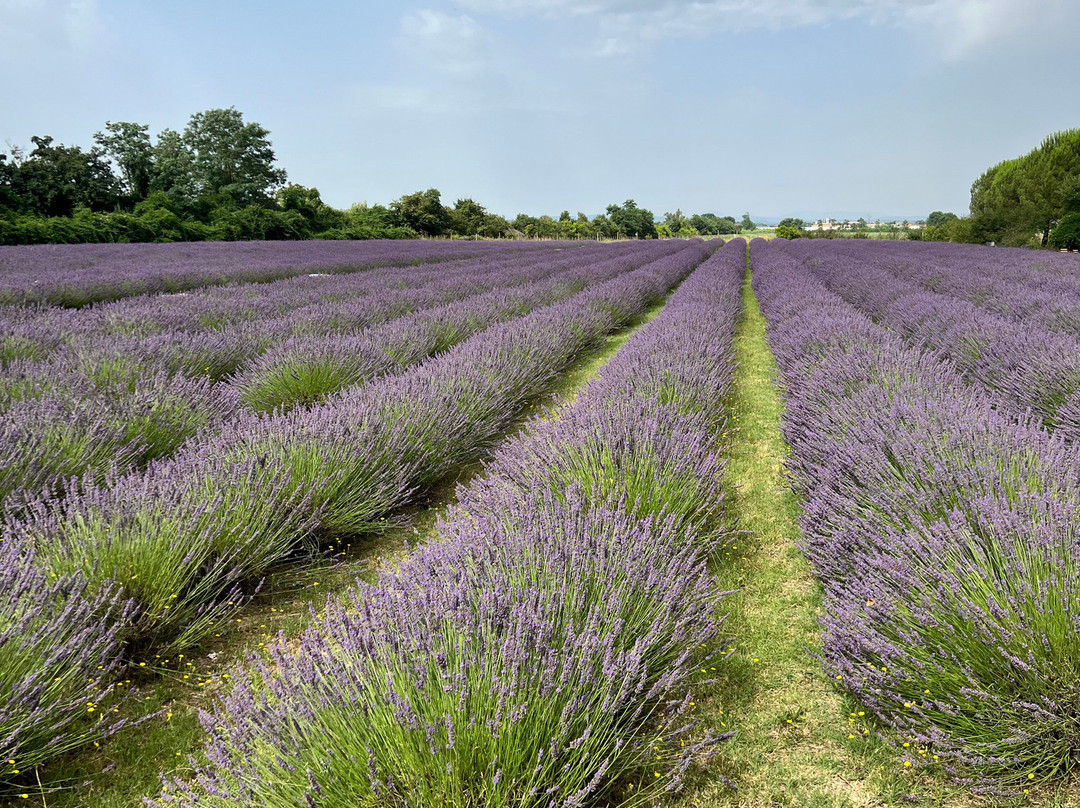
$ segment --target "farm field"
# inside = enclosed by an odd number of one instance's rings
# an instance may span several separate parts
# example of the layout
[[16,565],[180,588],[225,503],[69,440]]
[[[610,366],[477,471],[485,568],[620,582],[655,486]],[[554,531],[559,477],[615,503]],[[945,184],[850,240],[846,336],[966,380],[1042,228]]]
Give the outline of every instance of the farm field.
[[911,242],[739,240],[596,243],[388,243],[149,245],[0,250],[0,509],[0,804],[66,806],[472,806],[1074,805],[1080,653],[1077,531],[1080,510],[1080,268],[1074,256]]

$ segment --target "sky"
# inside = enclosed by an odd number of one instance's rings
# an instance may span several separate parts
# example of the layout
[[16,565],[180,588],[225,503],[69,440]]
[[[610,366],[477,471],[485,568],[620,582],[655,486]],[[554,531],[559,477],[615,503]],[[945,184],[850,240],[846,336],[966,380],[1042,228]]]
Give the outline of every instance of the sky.
[[131,121],[180,131],[194,112],[231,106],[268,129],[278,161],[293,182],[316,187],[331,206],[386,203],[414,191],[437,187],[445,204],[468,197],[505,216],[586,212],[590,217],[630,198],[659,216],[670,211],[759,216],[923,218],[934,209],[966,214],[971,183],[990,165],[1026,153],[1052,132],[1080,126],[1079,0],[438,0],[297,2],[200,0],[0,0],[0,147],[27,146],[32,135],[50,135],[63,144],[87,147],[106,121]]

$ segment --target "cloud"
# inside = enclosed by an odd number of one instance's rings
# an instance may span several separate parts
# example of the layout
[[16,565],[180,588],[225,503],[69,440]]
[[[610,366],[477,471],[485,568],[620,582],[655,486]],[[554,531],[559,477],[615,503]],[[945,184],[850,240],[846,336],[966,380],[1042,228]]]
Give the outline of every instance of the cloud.
[[107,33],[99,17],[97,0],[0,0],[0,50],[11,60],[48,51],[80,54],[94,50],[101,44]]
[[437,70],[456,76],[468,77],[484,70],[492,59],[493,39],[489,32],[468,15],[455,16],[428,9],[424,9],[407,15],[402,19],[399,43],[408,53],[419,57]]
[[551,21],[572,18],[591,18],[595,23],[596,40],[593,52],[598,55],[613,55],[632,52],[660,39],[702,37],[716,33],[813,27],[851,20],[862,20],[869,24],[901,28],[930,35],[945,59],[962,59],[984,44],[1010,34],[1067,7],[1069,0],[587,0],[457,0],[457,5],[470,12],[512,18],[535,16]]

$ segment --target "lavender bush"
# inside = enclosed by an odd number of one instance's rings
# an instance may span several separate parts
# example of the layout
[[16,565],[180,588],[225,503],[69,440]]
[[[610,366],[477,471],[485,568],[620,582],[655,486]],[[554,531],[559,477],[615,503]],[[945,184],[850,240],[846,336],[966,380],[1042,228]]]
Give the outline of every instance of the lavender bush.
[[35,768],[69,751],[102,739],[123,726],[113,710],[118,701],[113,684],[119,669],[120,636],[129,612],[112,587],[91,593],[80,576],[44,572],[32,547],[7,534],[0,538],[0,792],[31,780]]
[[1080,503],[1080,457],[1076,449],[1028,420],[1006,417],[981,388],[968,386],[953,365],[911,349],[824,288],[811,272],[780,248],[753,243],[754,279],[786,390],[785,435],[793,447],[791,470],[804,499],[804,549],[825,589],[823,653],[826,670],[910,745],[905,753],[915,766],[939,758],[952,775],[983,790],[999,791],[1069,772],[1077,753],[1078,684],[1070,663],[1080,652],[1076,517]]
[[165,656],[203,641],[246,600],[238,586],[258,580],[267,568],[303,548],[318,520],[307,499],[278,467],[257,458],[241,461],[205,447],[153,465],[145,472],[106,479],[105,485],[78,485],[61,498],[31,501],[16,519],[9,519],[9,534],[36,548],[40,563],[53,574],[80,577],[91,592],[119,589],[133,606],[121,632],[129,659],[161,653]]

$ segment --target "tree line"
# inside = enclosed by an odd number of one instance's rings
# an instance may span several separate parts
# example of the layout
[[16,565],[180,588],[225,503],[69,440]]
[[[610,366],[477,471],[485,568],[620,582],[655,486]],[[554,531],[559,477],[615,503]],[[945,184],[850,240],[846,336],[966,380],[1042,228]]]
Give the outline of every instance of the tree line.
[[993,166],[976,180],[971,189],[971,223],[974,239],[980,241],[990,240],[1005,244],[1022,245],[1028,243],[1034,234],[1041,246],[1067,246],[1057,244],[1066,234],[1061,228],[1080,235],[1080,128],[1049,135],[1039,147],[1028,154]]
[[403,196],[387,205],[359,203],[343,211],[324,204],[318,189],[288,182],[287,172],[277,165],[268,130],[232,107],[194,113],[182,132],[166,128],[152,138],[147,124],[108,121],[88,148],[59,144],[50,136],[33,136],[30,148],[14,147],[0,154],[0,244],[228,240],[415,238],[423,237],[590,239],[683,237],[701,235],[727,235],[740,232],[750,220],[707,213],[686,216],[679,209],[657,221],[652,212],[629,199],[592,218],[565,210],[557,217],[520,214],[509,220],[467,197],[445,206],[435,187]]
[[925,240],[941,240],[975,243],[993,243],[1008,246],[1050,247],[1056,249],[1080,249],[1080,128],[1049,135],[1036,149],[1026,155],[999,163],[986,170],[971,186],[970,216],[964,218],[937,210],[928,217],[926,226],[918,236]]

